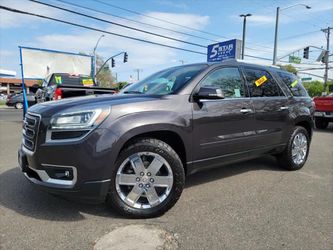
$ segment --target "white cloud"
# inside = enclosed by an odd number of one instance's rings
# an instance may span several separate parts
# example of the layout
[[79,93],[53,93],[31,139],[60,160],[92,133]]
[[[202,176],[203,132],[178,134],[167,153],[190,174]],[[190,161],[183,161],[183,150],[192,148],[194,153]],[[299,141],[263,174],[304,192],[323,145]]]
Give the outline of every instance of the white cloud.
[[[125,68],[149,68],[155,65],[168,64],[177,56],[177,51],[172,49],[158,46],[111,35],[106,34],[99,44],[98,51],[103,51],[102,56],[107,57],[122,51],[127,51],[129,55],[129,61]],[[79,52],[91,53],[100,34],[92,31],[85,31],[81,30],[75,34],[68,35],[62,34],[50,34],[42,36],[36,38],[36,42],[34,46],[51,49]],[[209,17],[189,14],[180,14],[156,12],[146,14],[154,17],[168,20],[189,27],[197,29],[201,29],[206,26],[209,21]],[[184,47],[183,43],[156,36],[122,28],[114,25],[110,25],[104,30],[111,32],[139,38],[176,47]],[[161,34],[183,40],[189,40],[188,36],[174,33],[174,32],[162,30],[157,28],[149,28],[149,31]],[[183,32],[184,28],[175,25],[164,23],[164,27]],[[157,21],[147,17],[140,17],[138,20],[145,23],[156,24]],[[140,25],[122,21],[123,24],[142,29],[147,29]],[[199,48],[193,47],[192,50],[202,51],[206,51]],[[188,34],[192,31],[186,31]]]
[[[61,12],[52,8],[35,3],[29,1],[23,0],[2,0],[1,5],[11,8],[42,15],[54,17],[60,17],[64,15]],[[4,10],[0,10],[0,28],[10,28],[23,26],[30,25],[34,23],[40,23],[43,19],[36,17],[20,14]]]

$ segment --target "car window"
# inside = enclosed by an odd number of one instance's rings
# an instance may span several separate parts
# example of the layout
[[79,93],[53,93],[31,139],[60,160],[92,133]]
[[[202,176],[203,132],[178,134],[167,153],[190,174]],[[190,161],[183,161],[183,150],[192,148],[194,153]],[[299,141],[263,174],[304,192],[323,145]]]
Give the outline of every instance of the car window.
[[245,68],[244,72],[246,77],[248,89],[249,89],[251,98],[252,97],[270,97],[283,96],[283,94],[276,82],[268,72],[264,70],[248,68]]
[[226,98],[237,98],[244,97],[245,95],[244,86],[238,68],[232,67],[228,67],[230,68],[221,68],[214,71],[208,74],[206,78],[202,81],[201,86],[211,86],[220,87],[223,91],[225,99]]
[[307,92],[303,86],[300,79],[295,75],[290,73],[277,71],[277,73],[282,80],[287,86],[290,90],[292,92],[293,96],[308,96]]
[[139,82],[132,84],[121,91],[121,93],[126,94],[136,93],[137,94],[146,94],[165,95],[177,93],[179,90],[187,84],[195,77],[201,72],[208,67],[206,64],[200,64],[196,65],[189,65],[179,66],[163,70],[154,74],[147,78]]

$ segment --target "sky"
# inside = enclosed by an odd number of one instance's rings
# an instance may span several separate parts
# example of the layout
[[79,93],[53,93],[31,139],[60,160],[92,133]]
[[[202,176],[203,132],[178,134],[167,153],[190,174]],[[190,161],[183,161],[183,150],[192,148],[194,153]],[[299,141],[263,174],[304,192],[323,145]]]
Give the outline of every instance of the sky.
[[[272,64],[276,8],[279,6],[282,9],[299,3],[309,5],[312,9],[307,9],[303,6],[299,5],[281,11],[279,22],[278,58],[286,55],[293,51],[309,46],[313,46],[326,48],[326,38],[321,29],[333,26],[333,0],[306,0],[302,1],[286,0],[253,0],[249,1],[241,0],[185,0],[181,1],[163,0],[60,0],[39,0],[44,2],[70,9],[110,21],[160,34],[204,46],[200,47],[146,34],[62,11],[25,0],[0,0],[0,5],[60,19],[84,25],[111,32],[134,37],[185,49],[206,53],[205,46],[221,41],[232,39],[241,39],[243,20],[239,15],[249,13],[253,14],[247,20],[246,44],[245,54],[264,58],[268,60],[245,57],[246,61],[263,64]],[[17,71],[17,77],[20,77],[19,56],[18,46],[24,46],[78,53],[81,52],[91,54],[98,39],[103,33],[42,19],[0,10],[0,69]],[[97,53],[105,59],[122,51],[126,51],[128,55],[128,63],[122,63],[122,57],[116,58],[116,67],[112,68],[113,74],[117,73],[118,79],[128,81],[131,76],[136,80],[138,71],[141,79],[161,69],[186,63],[206,62],[207,56],[158,46],[115,36],[105,33],[97,48]],[[321,63],[314,63],[321,50],[310,48],[310,60],[302,60],[303,64],[297,66],[304,69],[317,67],[322,68]],[[323,76],[324,70],[313,70],[308,72]],[[61,1],[82,5],[87,8],[74,7]],[[333,33],[331,37],[330,47],[333,48]],[[86,9],[91,8],[101,12],[96,12]],[[328,77],[333,78],[332,69]],[[289,60],[286,56],[282,61]]]

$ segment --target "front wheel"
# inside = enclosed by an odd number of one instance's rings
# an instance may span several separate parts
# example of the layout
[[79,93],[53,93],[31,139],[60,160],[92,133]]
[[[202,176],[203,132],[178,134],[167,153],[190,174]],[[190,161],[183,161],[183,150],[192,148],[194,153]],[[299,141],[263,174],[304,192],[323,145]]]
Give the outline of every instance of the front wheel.
[[285,149],[281,154],[277,155],[277,158],[279,162],[280,166],[288,170],[296,170],[301,169],[304,165],[306,161],[308,156],[310,143],[310,138],[307,130],[303,127],[296,126],[291,136]]
[[157,216],[162,214],[171,208],[178,200],[182,192],[185,181],[185,175],[182,163],[178,155],[169,145],[162,141],[150,138],[143,138],[133,143],[122,151],[113,169],[112,178],[109,191],[106,202],[110,207],[115,209],[120,213],[127,216],[135,218],[147,218]]
[[23,109],[23,103],[19,102],[18,102],[13,106],[17,109]]

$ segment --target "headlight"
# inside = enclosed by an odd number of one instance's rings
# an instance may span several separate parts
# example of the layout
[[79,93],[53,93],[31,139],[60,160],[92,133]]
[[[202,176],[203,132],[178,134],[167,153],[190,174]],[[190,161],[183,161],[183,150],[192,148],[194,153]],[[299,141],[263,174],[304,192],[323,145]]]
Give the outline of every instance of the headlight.
[[72,130],[79,129],[90,129],[97,126],[109,115],[111,109],[107,109],[97,108],[95,109],[87,110],[83,111],[79,111],[68,113],[62,113],[58,114],[51,119],[51,124],[50,126],[51,130],[64,130],[68,129]]

